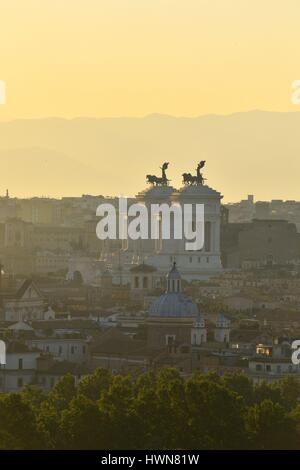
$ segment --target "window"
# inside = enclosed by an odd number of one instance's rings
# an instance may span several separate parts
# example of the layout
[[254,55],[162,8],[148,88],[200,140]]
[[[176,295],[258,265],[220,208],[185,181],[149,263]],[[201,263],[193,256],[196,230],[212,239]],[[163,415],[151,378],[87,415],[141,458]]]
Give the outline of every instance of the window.
[[171,345],[175,343],[175,337],[176,339],[175,335],[166,335],[166,344],[167,346]]
[[271,365],[266,365],[266,370],[267,372],[271,372]]
[[71,346],[71,354],[74,354],[74,346]]
[[21,358],[19,358],[18,363],[18,369],[21,370],[23,369],[23,359]]
[[138,276],[135,276],[134,281],[134,286],[135,288],[139,288],[139,280]]
[[147,277],[143,277],[143,288],[147,289],[148,287],[148,278]]
[[85,344],[82,348],[82,353],[85,354],[86,352],[86,348]]
[[62,353],[62,346],[59,346],[58,353],[60,356]]
[[256,364],[256,371],[261,371],[262,369],[262,368],[261,364]]
[[21,388],[23,385],[23,378],[22,377],[18,377],[17,382],[18,388]]
[[204,242],[204,247],[206,252],[212,251],[211,250],[211,223],[210,221],[206,221],[205,224],[204,237],[205,235]]

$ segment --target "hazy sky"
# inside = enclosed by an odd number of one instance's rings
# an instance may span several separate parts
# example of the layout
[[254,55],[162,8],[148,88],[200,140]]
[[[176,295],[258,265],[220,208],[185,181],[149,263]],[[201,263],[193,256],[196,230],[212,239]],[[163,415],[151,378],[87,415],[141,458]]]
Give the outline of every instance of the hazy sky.
[[7,104],[0,107],[0,120],[23,117],[66,116],[139,116],[155,112],[186,116],[192,116],[210,113],[229,113],[254,109],[278,111],[300,111],[300,106],[291,105],[291,81],[300,78],[300,0],[0,0],[0,78],[7,83]]

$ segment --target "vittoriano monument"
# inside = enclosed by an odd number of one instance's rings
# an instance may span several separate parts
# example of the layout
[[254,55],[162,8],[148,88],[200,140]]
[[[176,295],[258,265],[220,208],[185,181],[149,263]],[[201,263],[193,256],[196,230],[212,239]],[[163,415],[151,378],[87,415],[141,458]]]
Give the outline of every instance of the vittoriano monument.
[[168,180],[166,175],[166,171],[168,168],[169,162],[165,162],[160,168],[162,171],[162,176],[160,177],[155,176],[157,175],[146,175],[147,182],[153,185],[160,186],[167,186],[170,180]]
[[204,167],[205,163],[205,161],[203,160],[199,162],[196,169],[196,175],[192,175],[191,173],[184,173],[182,174],[183,178],[183,184],[188,185],[201,185],[201,187],[206,179],[207,178],[204,178],[200,170]]
[[[192,167],[197,168],[193,173],[186,173],[182,176],[184,183],[175,188],[168,177],[169,162],[162,162],[158,175],[147,174],[147,187],[138,192],[134,200],[143,207],[140,212],[148,215],[148,230],[145,229],[139,238],[129,237],[122,239],[122,251],[113,258],[109,252],[107,256],[108,262],[115,267],[115,277],[120,275],[118,270],[120,265],[124,266],[121,278],[128,283],[130,279],[129,271],[133,264],[145,263],[155,268],[158,276],[163,279],[173,263],[176,262],[184,279],[190,282],[196,280],[205,280],[222,272],[220,241],[221,219],[221,203],[222,197],[221,193],[208,186],[202,171],[207,163],[203,160],[198,159]],[[204,244],[201,250],[187,248],[187,243],[196,243],[196,232],[195,239],[191,240],[189,234],[184,232],[184,220],[182,220],[182,236],[177,236],[179,230],[175,232],[175,212],[179,213],[179,205],[183,213],[186,205],[192,206],[192,224],[187,223],[186,227],[194,232],[199,228],[200,237],[204,230]],[[195,208],[197,204],[202,206],[204,213],[204,223],[197,225]],[[152,210],[159,212],[159,216],[155,218],[158,229],[152,238],[151,229],[153,221]],[[163,225],[163,216],[167,220],[170,213],[170,236],[165,237],[166,232]],[[144,235],[147,231],[148,237]]]
[[[198,163],[196,170],[196,175],[192,175],[191,173],[182,173],[183,179],[183,183],[186,185],[198,185],[202,186],[206,178],[203,177],[201,170],[205,165],[205,161],[203,160]],[[166,177],[166,171],[168,168],[169,162],[165,162],[160,168],[162,172],[161,178],[155,175],[146,175],[147,182],[155,186],[167,186],[170,180]]]

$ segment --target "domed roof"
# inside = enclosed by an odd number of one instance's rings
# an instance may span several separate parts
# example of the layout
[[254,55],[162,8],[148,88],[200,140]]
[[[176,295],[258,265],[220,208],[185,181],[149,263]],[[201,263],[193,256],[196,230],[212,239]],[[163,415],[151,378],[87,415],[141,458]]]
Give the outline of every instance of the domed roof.
[[178,196],[181,197],[191,196],[192,197],[196,196],[211,197],[217,197],[217,198],[221,197],[221,193],[217,191],[210,187],[206,185],[187,185],[183,187],[178,191]]
[[218,327],[225,328],[230,326],[231,321],[222,313],[220,313],[217,318],[216,323],[216,327]]
[[161,199],[168,198],[177,190],[173,187],[168,185],[163,185],[165,186],[151,186],[142,191],[137,194],[137,198],[138,200],[151,199]]
[[176,267],[176,263],[174,262],[172,267],[167,276],[167,292],[156,299],[149,308],[149,316],[164,317],[197,317],[198,313],[198,307],[194,301],[181,292],[181,277],[179,272]]
[[198,313],[198,308],[196,304],[188,297],[184,294],[180,292],[167,292],[159,297],[154,301],[150,307],[149,312],[149,316],[168,317],[196,317]]

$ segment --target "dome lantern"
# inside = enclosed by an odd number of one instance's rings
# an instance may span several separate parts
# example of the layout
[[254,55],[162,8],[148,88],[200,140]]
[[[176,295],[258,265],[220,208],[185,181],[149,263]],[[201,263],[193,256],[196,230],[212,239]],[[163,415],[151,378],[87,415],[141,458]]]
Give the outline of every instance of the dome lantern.
[[174,261],[173,265],[170,271],[167,276],[167,293],[177,293],[181,292],[181,276],[176,266],[176,262]]
[[196,318],[198,314],[198,308],[196,303],[182,292],[181,291],[181,276],[174,261],[172,268],[167,276],[167,290],[165,293],[154,300],[149,309],[149,317],[191,318]]

